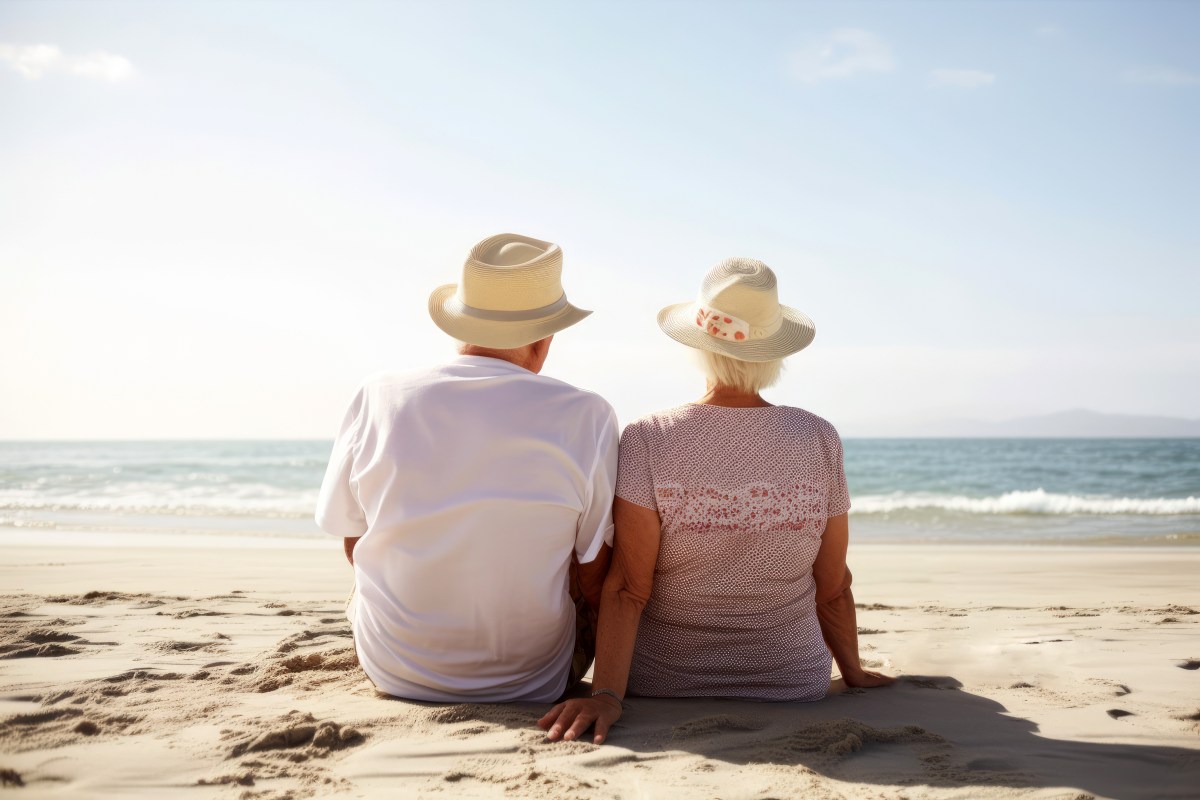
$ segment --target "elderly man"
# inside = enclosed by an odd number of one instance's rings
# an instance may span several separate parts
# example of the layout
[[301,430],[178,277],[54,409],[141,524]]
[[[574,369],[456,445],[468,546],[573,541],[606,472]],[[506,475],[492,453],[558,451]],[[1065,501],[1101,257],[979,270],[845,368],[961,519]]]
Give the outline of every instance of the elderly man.
[[361,666],[380,691],[424,701],[549,701],[557,698],[586,672],[594,645],[581,602],[597,608],[612,541],[611,509],[617,460],[618,425],[610,405],[598,396],[540,374],[555,334],[591,314],[569,304],[561,286],[562,251],[552,243],[504,233],[475,245],[465,263],[460,284],[438,287],[428,301],[433,322],[459,342],[459,358],[425,371],[368,380],[355,395],[337,437],[318,503],[316,521],[328,533],[343,537],[357,583],[348,610]]

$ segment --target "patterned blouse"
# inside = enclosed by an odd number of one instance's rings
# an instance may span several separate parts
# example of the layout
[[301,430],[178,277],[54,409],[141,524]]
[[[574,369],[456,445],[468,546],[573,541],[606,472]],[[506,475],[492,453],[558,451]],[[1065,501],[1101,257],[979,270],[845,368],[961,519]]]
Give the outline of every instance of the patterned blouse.
[[630,695],[734,697],[768,700],[816,700],[825,696],[831,675],[831,656],[824,643],[815,611],[815,585],[812,570],[827,519],[850,508],[840,438],[831,423],[802,409],[784,406],[741,408],[688,404],[645,416],[626,427],[621,436],[617,496],[659,513],[661,538],[652,594],[641,618],[630,675]]

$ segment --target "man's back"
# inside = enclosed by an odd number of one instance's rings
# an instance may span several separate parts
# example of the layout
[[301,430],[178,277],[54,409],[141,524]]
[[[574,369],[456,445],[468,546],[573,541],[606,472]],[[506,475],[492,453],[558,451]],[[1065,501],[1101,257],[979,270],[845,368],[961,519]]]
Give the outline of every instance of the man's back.
[[338,536],[362,537],[353,551],[357,586],[353,609],[356,646],[364,669],[380,690],[404,697],[436,701],[554,700],[565,686],[574,634],[575,610],[567,591],[567,573],[573,550],[581,562],[589,562],[611,534],[609,508],[616,465],[616,420],[609,405],[597,396],[494,357],[466,356],[425,372],[368,381],[356,396],[335,446],[318,507],[320,527]]

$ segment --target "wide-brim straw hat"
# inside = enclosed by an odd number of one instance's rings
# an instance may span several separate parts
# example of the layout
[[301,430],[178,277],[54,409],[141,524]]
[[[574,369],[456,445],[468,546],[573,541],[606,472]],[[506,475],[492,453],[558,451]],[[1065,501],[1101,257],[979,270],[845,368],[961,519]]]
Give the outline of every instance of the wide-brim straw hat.
[[768,266],[760,261],[743,258],[730,258],[719,263],[703,279],[698,300],[666,306],[658,313],[658,325],[668,336],[690,347],[722,354],[741,361],[760,362],[780,359],[805,348],[815,338],[815,326],[810,318],[801,311],[779,304],[776,276]]
[[545,338],[578,322],[593,312],[574,307],[568,302],[561,285],[562,251],[556,244],[516,234],[505,233],[486,238],[472,248],[464,264],[460,283],[440,286],[431,293],[428,305],[430,316],[440,329],[462,342],[498,349],[516,348]]

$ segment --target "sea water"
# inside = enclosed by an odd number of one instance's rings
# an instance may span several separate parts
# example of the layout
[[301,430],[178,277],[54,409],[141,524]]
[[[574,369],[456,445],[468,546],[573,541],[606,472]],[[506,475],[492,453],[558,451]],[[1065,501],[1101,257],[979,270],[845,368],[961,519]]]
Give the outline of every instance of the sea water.
[[993,541],[1046,543],[1139,544],[1200,544],[1200,439],[847,439],[844,444],[847,475],[852,497],[852,531],[861,538],[895,541]]
[[[1134,545],[1149,544],[1200,545],[1200,439],[847,439],[844,443],[846,469],[852,497],[851,528],[855,540],[890,542],[977,542]],[[0,541],[37,541],[39,532],[72,531],[100,544],[122,533],[141,533],[169,542],[206,536],[275,538],[280,544],[322,538],[311,518],[331,445],[328,441],[160,441],[156,442],[0,442]]]

